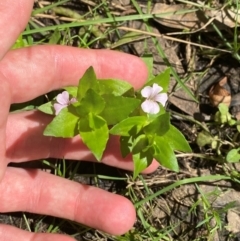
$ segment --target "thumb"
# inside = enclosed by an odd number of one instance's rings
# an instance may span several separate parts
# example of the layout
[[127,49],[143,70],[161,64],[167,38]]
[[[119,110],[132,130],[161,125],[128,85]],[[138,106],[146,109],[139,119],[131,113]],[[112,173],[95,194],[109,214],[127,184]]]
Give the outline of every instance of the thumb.
[[5,81],[0,81],[0,88],[1,92],[0,97],[0,106],[1,104],[0,113],[0,181],[1,181],[4,175],[7,165],[8,164],[5,156],[6,144],[6,128],[7,120],[9,112],[11,100],[11,95],[10,88],[9,84]]

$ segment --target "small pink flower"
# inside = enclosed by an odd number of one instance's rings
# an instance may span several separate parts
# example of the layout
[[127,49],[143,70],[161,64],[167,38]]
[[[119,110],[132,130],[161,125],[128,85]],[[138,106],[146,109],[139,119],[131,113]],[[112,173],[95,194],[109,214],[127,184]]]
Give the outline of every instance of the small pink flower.
[[69,93],[66,91],[61,92],[63,93],[58,94],[56,98],[57,101],[58,102],[54,104],[55,114],[56,115],[58,115],[62,109],[77,101],[76,98],[71,98],[71,100],[69,100]]
[[141,91],[141,95],[147,99],[141,104],[141,106],[142,110],[146,113],[152,114],[156,114],[160,111],[160,107],[158,103],[161,103],[164,107],[168,98],[166,93],[160,93],[163,89],[162,87],[157,84],[153,84],[153,86],[152,87],[148,86],[144,87]]

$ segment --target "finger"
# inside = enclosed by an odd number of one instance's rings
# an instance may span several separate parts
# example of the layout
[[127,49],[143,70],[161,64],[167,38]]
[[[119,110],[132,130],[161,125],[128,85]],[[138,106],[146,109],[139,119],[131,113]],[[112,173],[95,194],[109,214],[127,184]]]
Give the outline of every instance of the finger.
[[[16,1],[6,0],[0,0],[0,10],[1,14],[0,29],[1,42],[0,49],[0,61],[6,53],[16,40],[25,27],[29,19],[30,15],[33,5],[34,0],[20,0]],[[0,151],[0,181],[4,173],[6,166],[6,160],[4,160],[5,146],[5,129],[7,118],[7,114],[9,110],[10,103],[11,97],[9,94],[11,90],[9,88],[9,84],[1,78],[0,89],[1,87],[1,94],[0,98],[1,108],[0,113],[1,117],[0,122],[0,144],[1,142]]]
[[0,224],[0,234],[1,240],[10,241],[72,241],[76,240],[72,238],[64,235],[57,234],[41,233],[37,233],[29,232],[22,230],[18,228],[7,225]]
[[6,129],[7,121],[9,110],[10,103],[11,101],[9,93],[10,89],[10,88],[7,82],[3,81],[0,81],[0,90],[1,88],[0,101],[1,105],[0,112],[0,144],[1,142],[0,149],[0,182],[5,170],[7,165],[7,161],[5,157],[6,146]]
[[[23,102],[31,99],[54,89],[60,88],[64,86],[77,84],[79,79],[89,66],[93,66],[99,78],[113,78],[124,79],[132,83],[137,88],[143,84],[147,77],[147,70],[145,65],[140,59],[130,55],[112,51],[100,50],[81,50],[76,48],[60,46],[38,46],[40,47],[35,47],[17,50],[9,52],[0,63],[0,77],[2,82],[6,81],[12,89],[9,93],[11,93],[10,97],[13,103],[16,102]],[[7,160],[1,162],[0,179],[7,161]],[[0,139],[4,139],[3,135]]]
[[147,78],[147,69],[144,63],[137,57],[115,51],[103,50],[89,50],[63,46],[37,46],[10,51],[0,63],[0,78],[9,82],[12,89],[12,100],[14,103],[27,101],[52,90],[61,88],[68,85],[76,85],[81,77],[88,67],[93,66],[98,77],[101,78],[116,78],[126,80],[133,84],[133,86],[137,88],[141,87]]
[[53,216],[72,220],[114,235],[120,235],[128,231],[134,224],[136,217],[135,210],[131,202],[127,199],[121,196],[93,187],[79,184],[75,182],[62,178],[37,170],[27,170],[16,168],[12,168],[8,167],[5,175],[0,185],[0,191],[1,195],[0,202],[0,212],[8,212],[23,211]]
[[30,16],[33,5],[34,0],[19,0],[15,1],[9,0],[1,0],[0,3],[0,10],[1,14],[0,29],[1,42],[0,49],[0,59],[3,59],[2,58],[9,49],[14,43],[20,34],[24,29],[25,28]]
[[[49,157],[79,160],[95,160],[89,149],[84,144],[79,136],[72,139],[67,138],[55,138],[43,136],[43,132],[46,126],[52,119],[52,117],[36,111],[31,111],[27,112],[15,113],[9,115],[8,119],[7,126],[6,157],[7,162],[19,162],[35,160],[49,158]],[[104,154],[102,162],[109,165],[127,170],[133,170],[133,163],[130,155],[123,159],[120,150],[120,145],[118,137],[113,136],[108,143],[107,149]],[[147,173],[152,172],[158,167],[157,161],[153,163],[146,171]]]

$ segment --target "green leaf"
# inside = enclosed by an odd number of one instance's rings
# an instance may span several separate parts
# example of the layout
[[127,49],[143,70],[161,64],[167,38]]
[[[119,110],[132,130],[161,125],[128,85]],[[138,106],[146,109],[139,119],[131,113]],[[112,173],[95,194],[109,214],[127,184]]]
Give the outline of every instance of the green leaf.
[[149,81],[155,77],[153,74],[153,55],[151,54],[145,54],[145,55],[140,58],[145,62],[145,63],[147,67],[149,75],[148,77],[148,81]]
[[155,143],[154,148],[155,146],[155,151],[154,158],[163,166],[173,171],[178,172],[179,170],[179,168],[177,160],[174,152],[170,144],[165,140],[164,136],[159,136],[155,138]]
[[221,114],[223,115],[227,115],[229,112],[228,106],[226,104],[222,103],[221,102],[218,106],[218,108]]
[[100,161],[107,144],[107,142],[109,138],[108,127],[106,121],[101,117],[90,113],[87,117],[80,119],[79,124],[79,133],[84,143],[91,151],[98,161]]
[[108,125],[113,125],[119,122],[128,117],[131,112],[140,105],[140,100],[132,98],[124,97],[120,96],[116,96],[109,94],[110,95],[105,95],[101,96],[104,98],[106,104],[104,109],[99,115],[101,116],[107,121]]
[[147,137],[144,135],[140,135],[139,137],[134,140],[133,144],[132,153],[134,165],[134,173],[133,178],[135,179],[140,172],[150,165],[153,159],[154,150],[153,150],[152,146],[149,146],[149,142]]
[[155,134],[160,136],[163,135],[169,130],[170,126],[170,117],[169,113],[165,112],[164,114],[158,116],[152,120],[149,124],[144,127],[144,132],[147,134]]
[[78,133],[78,125],[79,118],[75,113],[71,111],[73,107],[69,106],[61,110],[61,111],[52,121],[49,125],[45,128],[44,133],[45,136],[50,136],[68,138],[73,137],[77,135]]
[[26,39],[23,38],[22,33],[18,38],[15,43],[12,47],[12,49],[24,48],[25,47],[29,46],[29,45],[26,40]]
[[234,122],[236,121],[232,120],[232,117],[230,113],[229,114],[229,109],[227,105],[223,103],[220,103],[218,106],[219,111],[217,112],[216,113],[214,117],[214,121],[218,123],[222,124],[229,123],[227,124],[232,125],[236,124]]
[[89,89],[86,93],[84,98],[81,101],[79,107],[77,107],[77,113],[82,117],[86,116],[88,113],[92,113],[97,114],[101,112],[104,108],[105,106],[105,102],[103,98],[93,90],[91,89]]
[[205,131],[200,131],[202,132],[198,133],[196,141],[199,147],[202,147],[208,144],[211,144],[214,139],[211,135],[211,134]]
[[141,172],[145,169],[147,168],[149,161],[147,156],[143,155],[140,154],[142,153],[138,153],[131,156],[133,156],[134,169],[133,178],[134,180],[139,174]]
[[144,88],[146,86],[151,86],[155,83],[162,87],[164,89],[160,92],[167,93],[169,87],[170,77],[170,70],[168,67],[166,70],[158,75],[154,78],[147,82],[143,87]]
[[110,133],[110,134],[114,135],[127,136],[133,135],[139,133],[139,132],[146,123],[147,121],[147,117],[145,116],[133,116],[135,117],[130,117],[125,119],[111,128]]
[[240,131],[240,125],[238,123],[236,127],[238,131],[239,133]]
[[[216,150],[218,148],[219,150],[219,144],[220,146],[219,140],[218,142],[217,137],[214,137],[214,138],[211,143],[211,145],[212,149]],[[215,140],[215,138],[216,138],[216,139]]]
[[55,101],[52,101],[48,102],[42,105],[37,108],[38,110],[47,114],[54,115],[55,115],[55,114],[54,110],[53,105]]
[[78,88],[79,87],[73,86],[70,86],[62,88],[64,89],[69,93],[70,97],[71,100],[71,97],[76,97],[77,96]]
[[173,150],[176,150],[184,152],[190,152],[192,151],[190,146],[189,145],[189,144],[182,133],[175,127],[172,125],[170,125],[170,127],[168,131],[166,132],[164,136],[165,142],[169,143]]
[[58,44],[61,39],[61,34],[58,28],[56,28],[52,35],[51,35],[49,40],[49,44]]
[[141,153],[139,152],[144,151],[148,148],[149,144],[149,141],[146,135],[145,134],[141,134],[143,135],[138,136],[133,142],[132,154]]
[[121,36],[121,38],[111,45],[111,49],[113,49],[125,44],[133,42],[139,40],[147,38],[147,36],[142,34],[142,33],[131,32],[127,32],[127,33]]
[[121,136],[120,139],[120,148],[123,159],[124,158],[129,154],[130,154],[130,153],[132,149],[132,137],[130,136]]
[[94,67],[89,67],[86,71],[83,76],[79,81],[77,96],[77,98],[80,102],[85,95],[88,90],[91,89],[95,90],[97,93],[99,90],[98,82],[93,68]]
[[232,163],[239,162],[240,158],[240,148],[236,149],[233,149],[229,151],[226,157],[227,162],[228,162]]
[[228,122],[229,125],[231,126],[235,125],[237,121],[233,119],[229,119]]
[[132,90],[132,93],[134,93],[133,86],[132,88],[131,84],[125,81],[113,79],[100,79],[99,82],[99,87],[100,91],[99,93],[100,95],[107,94],[111,94],[115,96],[120,96]]

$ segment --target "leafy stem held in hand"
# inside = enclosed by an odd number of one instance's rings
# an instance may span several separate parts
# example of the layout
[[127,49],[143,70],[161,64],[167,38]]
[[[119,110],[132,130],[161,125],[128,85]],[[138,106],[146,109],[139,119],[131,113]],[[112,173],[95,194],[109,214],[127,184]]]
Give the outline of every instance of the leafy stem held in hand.
[[170,124],[170,115],[164,108],[167,101],[167,93],[170,77],[170,73],[169,69],[148,81],[142,89],[138,91],[134,91],[133,87],[128,82],[112,79],[97,79],[93,68],[91,66],[81,78],[77,87],[72,86],[68,87],[53,100],[37,108],[42,112],[56,116],[44,131],[44,135],[56,137],[69,138],[80,135],[81,139],[94,155],[99,162],[105,150],[110,135],[116,135],[120,136],[120,145],[122,156],[125,157],[131,153],[134,163],[134,179],[143,170],[155,159],[162,165],[174,171],[178,171],[179,169],[176,157],[173,151],[191,152],[190,147],[181,132]]

